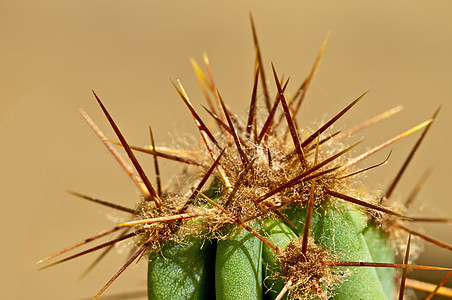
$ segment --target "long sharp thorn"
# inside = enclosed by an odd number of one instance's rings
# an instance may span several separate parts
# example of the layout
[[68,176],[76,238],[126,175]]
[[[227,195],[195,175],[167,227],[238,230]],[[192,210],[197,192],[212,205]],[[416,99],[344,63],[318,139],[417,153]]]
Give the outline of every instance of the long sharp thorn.
[[[202,158],[204,154],[202,154],[197,151],[193,151],[182,149],[175,148],[161,147],[156,146],[155,151],[149,151],[151,152],[155,152],[155,156],[156,155],[160,157],[164,157],[163,155],[177,155],[193,157],[193,159],[198,158]],[[149,153],[152,154],[154,153]]]
[[[204,105],[200,105],[206,110],[206,112],[213,117],[220,127],[221,127],[225,130],[230,134],[232,135],[232,132],[229,126],[225,123],[216,115],[206,107]],[[238,135],[237,136],[239,140],[242,145],[248,145],[250,144]],[[233,119],[232,121],[234,121]],[[230,112],[229,113],[230,115]]]
[[344,267],[377,267],[386,268],[409,269],[428,270],[445,271],[451,271],[452,269],[450,268],[430,266],[421,265],[403,264],[388,263],[368,262],[357,262],[337,261],[332,262],[325,262],[325,265],[335,267],[343,266]]
[[183,101],[186,105],[190,111],[194,119],[199,131],[206,134],[210,140],[219,149],[221,148],[216,140],[210,131],[199,116],[193,107],[186,94],[180,82],[178,80],[179,87],[173,82],[171,80],[171,82],[180,96]]
[[[306,83],[306,79],[301,86],[300,86],[295,94],[292,98],[288,100],[288,105],[289,107],[292,112],[293,119],[295,119],[295,112],[292,108],[296,99],[300,93],[302,90],[303,92]],[[284,116],[286,115],[282,114],[278,117],[280,118],[275,122],[275,127],[279,127],[279,126],[284,118],[286,117]]]
[[[208,128],[207,128],[202,120],[196,112],[192,106],[184,89],[180,81],[178,81],[179,87],[178,87],[172,82],[173,85],[176,89],[178,93],[191,112],[199,131],[209,153],[212,159],[215,161],[215,153],[211,147],[208,140],[210,139],[219,150],[222,150],[220,146]],[[230,189],[230,182],[221,166],[219,166],[218,169],[220,177],[226,187]]]
[[220,160],[224,153],[226,149],[225,147],[220,154],[218,156],[212,165],[206,173],[202,179],[189,198],[186,202],[184,206],[180,209],[178,213],[181,214],[185,212],[188,208],[189,206],[207,181],[212,173],[218,165]]
[[[102,297],[102,300],[121,300],[128,299],[126,300],[139,299],[145,299],[148,295],[148,291],[146,290],[136,290],[138,291],[127,292],[115,293],[111,293]],[[87,299],[82,299],[85,300],[89,300]]]
[[373,154],[384,148],[401,139],[405,137],[426,126],[432,122],[432,120],[428,120],[406,131],[401,134],[394,137],[379,145],[368,151],[344,164],[338,171],[342,171],[346,169]]
[[124,271],[137,257],[141,255],[152,242],[155,238],[155,236],[152,236],[139,250],[135,252],[135,253],[118,271],[107,283],[98,293],[93,299],[95,300],[99,298],[102,294]]
[[80,242],[76,244],[59,251],[45,258],[38,261],[37,264],[40,264],[46,261],[65,253],[88,243],[95,240],[112,233],[122,228],[115,226],[114,228],[107,230],[105,230],[99,233]]
[[326,36],[323,42],[320,50],[318,54],[315,62],[312,68],[310,73],[301,86],[296,95],[293,96],[295,100],[302,91],[302,93],[296,102],[296,106],[293,110],[293,117],[295,118],[302,104],[311,82],[315,72],[320,64],[321,59],[327,43],[331,32],[329,31]]
[[413,217],[408,221],[419,222],[423,222],[440,223],[452,223],[452,218],[431,218],[417,217]]
[[252,128],[256,114],[256,109],[257,89],[258,81],[260,66],[258,65],[255,72],[254,82],[253,87],[251,99],[247,124],[246,129],[246,137],[248,138],[250,137]]
[[288,125],[292,138],[295,148],[295,150],[299,158],[300,162],[302,165],[306,165],[306,161],[305,157],[298,135],[298,133],[291,115],[283,92],[281,88],[277,74],[273,65],[272,63],[272,67],[273,73],[278,90],[279,95],[284,111],[284,112]]
[[329,195],[346,201],[352,203],[369,208],[375,210],[382,212],[399,217],[400,218],[410,220],[411,218],[398,213],[392,211],[386,208],[368,203],[368,202],[363,201],[350,196],[326,189],[325,193]]
[[398,224],[394,225],[405,231],[413,235],[417,236],[426,241],[448,250],[452,251],[452,245],[441,241],[421,233],[410,229],[402,225]]
[[245,132],[245,127],[240,123],[239,118],[232,113],[228,108],[227,110],[232,122],[233,122],[235,129],[236,127],[237,132]]
[[[167,159],[184,163],[198,166],[205,167],[205,165],[201,163],[194,159],[184,157],[175,155],[174,154],[166,153],[160,150],[157,150],[160,148],[156,148],[156,150],[144,148],[135,146],[130,146],[131,149],[137,151],[144,153],[153,155]],[[111,143],[113,144],[122,146],[120,143],[112,142]]]
[[112,203],[98,199],[76,192],[72,191],[68,191],[68,193],[74,196],[93,202],[109,207],[126,212],[131,214],[135,214],[135,210]]
[[226,123],[225,123],[213,112],[203,105],[201,105],[206,111],[207,112],[212,116],[219,126],[223,128],[225,130],[230,134],[232,134],[231,130]]
[[148,195],[148,192],[142,181],[139,178],[139,177],[133,170],[122,156],[111,144],[103,133],[89,116],[83,109],[79,109],[79,111],[82,115],[85,120],[89,125],[108,150],[113,156],[128,175],[139,189],[143,195]]
[[256,50],[260,68],[260,75],[264,93],[264,98],[265,102],[268,112],[272,111],[271,110],[271,106],[269,93],[267,84],[266,79],[265,71],[264,70],[262,57],[260,47],[258,41],[257,33],[252,15],[250,13],[250,19],[254,44]]
[[401,111],[404,108],[400,105],[399,105],[374,117],[359,124],[349,129],[342,132],[333,138],[332,140],[337,141],[342,139],[343,138],[348,137],[354,133],[370,126],[397,113]]
[[216,111],[212,101],[206,88],[206,85],[210,87],[208,88],[211,89],[210,83],[205,75],[195,60],[193,58],[189,60],[191,61],[191,62],[195,72],[203,93],[207,101],[208,107],[209,105],[210,110],[216,114]]
[[420,179],[415,186],[413,190],[408,197],[405,203],[405,207],[408,208],[416,198],[420,191],[423,186],[432,173],[432,169],[430,168],[426,170]]
[[283,190],[291,187],[299,183],[304,180],[309,175],[324,166],[341,156],[352,149],[357,145],[361,142],[359,142],[355,144],[326,159],[317,165],[299,175],[278,187],[264,195],[255,200],[255,203],[259,203],[268,198]]
[[69,257],[65,258],[53,263],[46,266],[40,268],[39,270],[47,269],[48,268],[62,263],[73,259],[84,255],[98,250],[126,239],[130,238],[134,236],[139,232],[141,232],[142,231],[137,231],[132,233],[131,233],[124,236],[107,242],[78,253]]
[[204,51],[203,55],[204,61],[210,81],[211,92],[214,94],[216,101],[217,106],[219,113],[220,118],[225,122],[226,122],[226,117],[224,113],[221,108],[220,100],[217,87],[214,78],[213,74],[207,54]]
[[[407,269],[403,269],[401,281],[400,286],[399,296],[399,300],[403,300],[405,285],[407,273]],[[411,238],[411,234],[410,233],[406,249],[405,257],[403,261],[404,264],[408,264],[409,255],[410,249]]]
[[[452,272],[449,272],[435,288],[427,297],[425,300],[429,300],[438,293],[441,288],[447,281],[451,276],[452,278]],[[452,293],[448,296],[451,297],[452,297]]]
[[99,98],[94,91],[92,91],[97,101],[108,120],[125,150],[146,187],[151,197],[155,203],[157,207],[161,208],[162,203],[156,192],[153,187],[142,168],[122,134],[116,124],[107,110]]
[[440,108],[438,108],[435,112],[431,119],[432,121],[425,128],[412,149],[401,168],[388,189],[385,194],[385,198],[388,199],[392,194],[405,171],[415,154],[420,145],[424,139],[432,124],[440,110]]
[[[274,115],[275,117],[276,110],[279,104],[280,100],[279,93],[276,97],[273,107],[272,107],[268,117],[267,118],[265,123],[258,136],[257,140],[257,144],[261,144],[260,143],[267,132],[269,132],[273,121]],[[284,94],[284,92],[285,90],[289,81],[287,80],[282,90]]]
[[179,214],[168,216],[159,217],[147,219],[142,219],[134,221],[131,221],[119,224],[117,226],[123,227],[141,225],[157,223],[175,221],[199,217],[201,215],[197,213],[182,213],[184,214]]
[[332,118],[327,122],[320,128],[309,137],[305,140],[303,141],[302,146],[304,148],[308,146],[315,138],[326,130],[333,124],[349,110],[365,96],[368,92],[367,90],[365,93],[364,93],[356,99]]
[[[434,291],[436,287],[436,285],[416,280],[408,278],[406,280],[406,287],[413,289],[420,290],[418,291],[430,292]],[[436,295],[452,298],[452,290],[451,288],[441,287],[436,293]]]
[[225,115],[235,143],[240,157],[244,166],[245,169],[248,164],[249,164],[249,161],[244,152],[240,143],[240,141],[233,124],[229,114],[227,110],[223,100],[217,91],[219,97],[221,106],[223,111]]
[[[160,197],[162,193],[160,171],[158,162],[157,157],[158,156],[154,154],[153,156],[154,160],[154,166],[156,178],[157,188],[157,192]],[[152,126],[149,126],[149,130],[151,142],[152,149],[155,153],[155,147],[156,149],[153,133],[151,127]]]
[[[81,280],[85,278],[102,260],[112,249],[114,249],[115,244],[113,244],[109,246],[101,253],[99,255],[85,270],[79,277],[79,280]],[[126,235],[130,229],[131,228],[127,228],[117,237],[120,238]]]
[[253,124],[253,130],[254,140],[255,144],[258,144],[258,134],[257,123],[256,119],[254,119]]

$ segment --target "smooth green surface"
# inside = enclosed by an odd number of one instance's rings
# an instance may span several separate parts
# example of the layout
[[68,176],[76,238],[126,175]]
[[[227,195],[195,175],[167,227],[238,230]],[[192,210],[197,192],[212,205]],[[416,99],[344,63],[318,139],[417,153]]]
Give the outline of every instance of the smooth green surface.
[[[362,233],[365,225],[362,214],[357,211],[354,207],[336,204],[336,207],[328,206],[324,211],[324,215],[319,220],[314,236],[317,242],[331,250],[332,254],[339,255],[338,260],[344,261],[365,262],[372,262],[373,260],[366,242]],[[345,278],[341,286],[334,290],[334,299],[340,300],[351,299],[372,299],[376,300],[383,299],[387,299],[375,268],[363,267],[349,267],[351,274]]]
[[235,234],[227,239],[218,241],[217,246],[215,270],[215,291],[217,300],[229,299],[234,300],[247,300],[262,299],[263,293],[262,262],[262,254],[263,242],[247,231],[241,228],[237,228]]
[[[285,223],[280,220],[272,219],[264,221],[264,229],[267,234],[266,236],[270,242],[281,248],[285,248],[289,244],[292,239],[297,238],[297,235]],[[264,244],[263,252],[262,256],[264,265],[264,277],[272,275],[280,270],[279,264],[275,257],[276,253],[272,248]],[[284,282],[280,280],[276,280],[273,278],[268,278],[265,280],[264,293],[264,299],[275,299],[284,286]],[[287,299],[286,294],[282,299]]]
[[178,300],[181,299],[214,299],[214,279],[215,247],[211,241],[198,238],[191,238],[185,243],[177,244],[172,242],[163,247],[162,251],[158,255],[151,253],[149,258],[148,271],[148,295],[149,299],[165,300],[170,299]]
[[[369,250],[374,262],[379,262],[394,263],[394,253],[391,242],[387,234],[379,228],[377,228],[373,222],[369,222],[367,227],[363,232],[364,237],[367,243]],[[380,281],[388,299],[393,299],[394,285],[394,268],[376,268],[377,273],[379,277]]]

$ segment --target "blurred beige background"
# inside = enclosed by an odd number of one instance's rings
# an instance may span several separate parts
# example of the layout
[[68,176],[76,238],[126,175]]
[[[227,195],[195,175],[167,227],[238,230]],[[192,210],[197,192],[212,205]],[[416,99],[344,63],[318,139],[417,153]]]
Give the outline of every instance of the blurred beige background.
[[[399,192],[404,197],[428,166],[435,169],[411,215],[451,216],[450,184],[452,164],[450,157],[451,142],[452,22],[452,1],[285,1],[281,4],[277,1],[86,1],[40,1],[0,0],[0,123],[3,206],[2,227],[2,299],[79,299],[93,296],[120,266],[127,252],[126,246],[113,254],[83,281],[76,281],[94,256],[85,257],[38,273],[35,262],[42,257],[111,226],[122,216],[118,213],[75,198],[65,192],[69,189],[132,207],[137,199],[138,192],[81,118],[77,109],[83,106],[109,137],[114,137],[91,93],[93,88],[104,101],[130,143],[140,145],[149,144],[147,125],[152,125],[158,144],[192,143],[197,136],[192,120],[168,79],[181,79],[197,109],[203,101],[189,62],[191,56],[201,61],[203,50],[209,54],[219,89],[231,108],[241,115],[246,111],[252,83],[253,51],[248,14],[253,12],[267,69],[272,61],[280,73],[291,75],[292,92],[309,72],[318,50],[329,29],[332,33],[324,58],[306,99],[301,123],[312,126],[336,112],[366,90],[372,91],[335,127],[341,129],[402,103],[405,109],[395,117],[363,132],[366,145],[373,146],[428,118],[442,104],[442,111],[400,185]],[[371,173],[370,179],[383,189],[391,179],[415,141],[415,136],[395,144],[389,164]],[[107,292],[112,293],[145,290],[146,263],[142,263],[133,269],[127,270]],[[451,252],[428,246],[418,262],[431,265],[452,266]],[[451,243],[452,226],[429,225],[425,232]],[[409,272],[410,276],[438,282],[445,273],[425,272]],[[166,182],[179,165],[166,162],[163,178]],[[140,154],[139,158],[150,171],[153,160]],[[384,160],[386,151],[374,157],[373,162]]]

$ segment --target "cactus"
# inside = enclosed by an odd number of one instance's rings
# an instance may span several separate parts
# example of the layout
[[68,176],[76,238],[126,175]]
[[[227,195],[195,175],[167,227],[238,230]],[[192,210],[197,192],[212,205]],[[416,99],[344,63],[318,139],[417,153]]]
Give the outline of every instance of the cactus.
[[[296,118],[326,45],[325,41],[309,75],[291,98],[286,95],[289,80],[280,78],[273,64],[272,71],[276,94],[271,98],[255,28],[252,21],[256,58],[254,82],[248,116],[242,121],[230,111],[216,88],[209,62],[205,55],[206,74],[194,60],[194,69],[207,100],[207,111],[213,118],[214,126],[208,127],[195,109],[180,82],[172,84],[194,119],[204,145],[203,149],[178,150],[156,147],[151,133],[152,146],[147,148],[130,146],[98,96],[94,95],[110,123],[136,170],[136,174],[83,110],[82,115],[132,178],[143,195],[136,208],[131,209],[105,202],[77,193],[72,194],[133,214],[131,220],[39,261],[44,262],[83,244],[114,232],[120,232],[120,236],[111,241],[43,267],[43,269],[99,249],[109,249],[118,241],[135,238],[137,250],[95,297],[96,300],[129,265],[139,258],[148,256],[148,299],[392,299],[397,293],[403,297],[407,269],[452,270],[448,268],[408,264],[411,234],[452,251],[452,246],[410,229],[410,222],[434,221],[450,223],[450,219],[412,218],[405,214],[412,198],[405,203],[393,202],[391,194],[436,117],[438,111],[428,120],[407,130],[358,156],[352,156],[354,145],[344,146],[349,135],[398,112],[397,107],[344,131],[333,133],[329,131],[334,123],[363,99],[366,93],[359,96],[316,130],[301,129]],[[410,154],[388,190],[382,195],[375,193],[372,187],[363,186],[355,178],[387,161],[359,170],[354,170],[358,162],[416,131],[422,131]],[[152,185],[132,151],[144,152],[153,155],[158,176],[158,158],[170,159],[187,165],[180,179],[188,189],[176,184],[163,189],[157,175],[157,189]],[[399,284],[394,284],[396,277],[394,269],[403,269]],[[403,263],[396,263],[396,254],[405,254]],[[265,113],[257,113],[257,106],[264,106]]]

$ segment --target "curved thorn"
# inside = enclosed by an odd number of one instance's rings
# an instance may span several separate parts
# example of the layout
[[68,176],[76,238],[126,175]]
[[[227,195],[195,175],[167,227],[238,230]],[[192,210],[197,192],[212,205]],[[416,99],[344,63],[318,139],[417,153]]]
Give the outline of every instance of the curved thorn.
[[384,148],[401,139],[409,135],[426,126],[432,122],[432,120],[428,120],[394,137],[379,145],[368,151],[357,157],[356,157],[345,164],[338,171],[342,171],[346,169],[373,154]]
[[333,138],[332,140],[337,141],[345,137],[352,135],[352,134],[370,126],[397,113],[401,111],[404,108],[400,105],[397,106],[376,116],[359,124],[354,126],[351,128],[347,130],[342,132]]
[[383,165],[387,163],[392,153],[392,151],[391,149],[388,155],[385,160],[379,163],[355,172],[342,176],[338,177],[337,180],[345,179],[346,178],[357,175],[358,174],[368,171],[372,169]]

